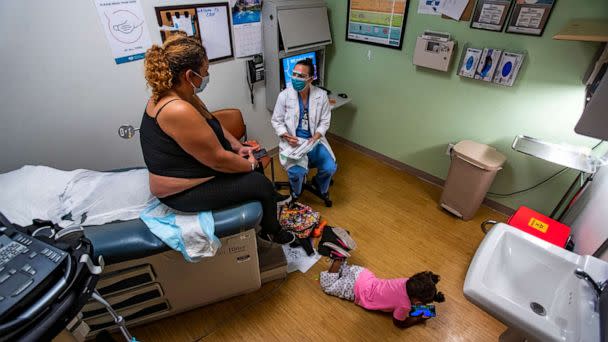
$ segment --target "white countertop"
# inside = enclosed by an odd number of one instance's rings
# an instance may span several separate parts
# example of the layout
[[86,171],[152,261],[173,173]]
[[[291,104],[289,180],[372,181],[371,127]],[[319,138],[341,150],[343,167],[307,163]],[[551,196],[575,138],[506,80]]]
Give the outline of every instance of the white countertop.
[[350,97],[344,98],[338,96],[338,94],[342,93],[343,92],[335,91],[337,92],[332,91],[332,93],[328,96],[330,100],[335,99],[336,103],[332,105],[330,101],[330,109],[333,110],[342,106],[352,101]]

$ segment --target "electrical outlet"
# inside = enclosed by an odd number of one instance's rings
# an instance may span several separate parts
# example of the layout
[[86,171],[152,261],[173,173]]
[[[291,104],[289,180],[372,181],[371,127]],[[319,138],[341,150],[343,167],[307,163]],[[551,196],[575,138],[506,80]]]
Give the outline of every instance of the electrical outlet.
[[452,151],[455,145],[455,143],[448,143],[447,148],[445,153],[447,154],[445,155],[451,156]]

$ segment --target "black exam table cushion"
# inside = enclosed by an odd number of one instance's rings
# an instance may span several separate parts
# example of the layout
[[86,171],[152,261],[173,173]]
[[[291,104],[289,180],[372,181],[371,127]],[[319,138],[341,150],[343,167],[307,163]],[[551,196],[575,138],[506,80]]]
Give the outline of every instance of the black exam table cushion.
[[[95,260],[101,254],[106,264],[112,264],[134,259],[142,258],[166,251],[171,249],[166,245],[151,232],[142,220],[136,218],[135,220],[115,222],[97,226],[88,226],[84,227],[86,237],[91,240],[94,250]],[[260,202],[252,201],[241,205],[211,212],[215,222],[215,235],[220,238],[236,234],[242,231],[256,227],[260,224],[262,217],[262,208]]]

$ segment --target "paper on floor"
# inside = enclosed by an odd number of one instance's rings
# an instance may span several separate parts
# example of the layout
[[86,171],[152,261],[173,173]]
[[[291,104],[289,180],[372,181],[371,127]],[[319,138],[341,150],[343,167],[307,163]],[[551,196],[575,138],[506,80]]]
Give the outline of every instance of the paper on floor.
[[290,273],[294,271],[298,270],[305,274],[321,257],[316,250],[312,257],[307,255],[303,248],[299,247],[293,248],[288,245],[282,245],[283,250],[285,254],[287,261],[287,272]]

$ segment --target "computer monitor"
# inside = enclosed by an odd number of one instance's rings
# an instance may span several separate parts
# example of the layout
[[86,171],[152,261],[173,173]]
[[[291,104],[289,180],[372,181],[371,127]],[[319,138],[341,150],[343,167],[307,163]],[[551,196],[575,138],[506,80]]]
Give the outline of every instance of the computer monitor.
[[297,55],[286,57],[282,59],[282,70],[284,77],[284,86],[287,87],[291,82],[291,77],[292,71],[297,62],[304,59],[309,58],[311,59],[314,66],[314,79],[317,80],[318,78],[318,74],[317,59],[316,52],[312,51],[314,52],[309,52]]

